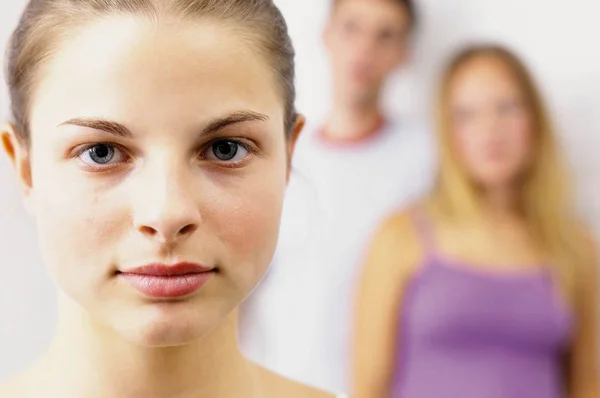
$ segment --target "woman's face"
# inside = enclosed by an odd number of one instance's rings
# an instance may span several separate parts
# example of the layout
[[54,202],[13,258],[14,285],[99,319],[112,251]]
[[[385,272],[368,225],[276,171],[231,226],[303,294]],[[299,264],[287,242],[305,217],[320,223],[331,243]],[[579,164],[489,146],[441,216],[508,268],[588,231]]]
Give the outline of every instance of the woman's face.
[[464,167],[474,182],[481,186],[493,189],[513,184],[531,161],[532,137],[532,121],[522,91],[514,77],[506,66],[496,58],[481,56],[470,61],[461,68],[454,77],[451,85],[449,102],[452,119],[453,142]]
[[[22,176],[28,205],[36,219],[43,256],[54,278],[65,294],[90,314],[93,321],[141,344],[154,346],[182,344],[209,332],[247,296],[266,272],[276,245],[287,173],[289,143],[284,136],[284,106],[270,65],[242,39],[218,23],[181,23],[162,20],[160,25],[140,19],[112,17],[86,27],[64,42],[43,70],[31,108],[31,148],[17,156],[17,164],[30,161],[31,181]],[[203,274],[189,267],[190,263],[203,267]],[[186,275],[162,275],[177,271]]]

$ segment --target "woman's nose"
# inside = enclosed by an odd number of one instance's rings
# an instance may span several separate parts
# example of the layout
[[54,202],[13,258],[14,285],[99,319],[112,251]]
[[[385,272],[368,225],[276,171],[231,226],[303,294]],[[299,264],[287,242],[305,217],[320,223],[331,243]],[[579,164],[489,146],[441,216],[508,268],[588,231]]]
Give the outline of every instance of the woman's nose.
[[193,234],[198,228],[201,222],[200,207],[194,191],[196,187],[189,172],[184,168],[163,165],[163,167],[156,167],[148,172],[144,178],[136,186],[134,209],[133,212],[134,228],[146,238],[155,240],[163,244],[174,243],[185,239]]

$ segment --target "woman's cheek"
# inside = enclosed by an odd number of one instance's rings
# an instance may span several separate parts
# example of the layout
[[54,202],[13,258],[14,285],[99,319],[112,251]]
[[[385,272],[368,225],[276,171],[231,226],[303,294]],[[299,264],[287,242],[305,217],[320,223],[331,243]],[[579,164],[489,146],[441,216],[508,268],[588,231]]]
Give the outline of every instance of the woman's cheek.
[[256,178],[244,178],[244,186],[218,196],[218,202],[214,203],[213,210],[208,216],[212,218],[211,225],[215,227],[217,237],[229,253],[234,264],[245,264],[253,268],[249,272],[262,276],[270,262],[276,246],[285,189],[285,175],[278,173],[273,172],[262,174]]

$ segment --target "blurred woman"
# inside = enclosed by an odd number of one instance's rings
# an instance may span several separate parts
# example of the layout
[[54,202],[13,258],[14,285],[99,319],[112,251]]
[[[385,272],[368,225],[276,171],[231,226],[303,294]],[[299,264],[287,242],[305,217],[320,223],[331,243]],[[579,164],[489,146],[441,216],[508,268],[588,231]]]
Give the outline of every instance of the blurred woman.
[[437,186],[432,195],[406,213],[395,214],[383,224],[373,242],[359,289],[354,340],[354,398],[565,398],[598,398],[596,283],[594,248],[588,233],[573,212],[566,172],[559,158],[558,146],[539,93],[529,72],[517,57],[505,49],[495,46],[476,46],[460,52],[447,67],[440,92],[437,117],[441,160]]

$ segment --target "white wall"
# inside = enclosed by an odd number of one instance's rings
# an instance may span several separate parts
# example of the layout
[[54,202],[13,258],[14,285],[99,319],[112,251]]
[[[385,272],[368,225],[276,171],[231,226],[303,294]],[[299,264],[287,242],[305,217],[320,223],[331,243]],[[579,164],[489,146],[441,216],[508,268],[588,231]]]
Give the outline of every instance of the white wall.
[[[440,0],[420,0],[423,33],[413,69],[396,78],[388,96],[389,109],[424,116],[424,106],[433,87],[436,70],[449,51],[469,40],[484,38],[498,39],[512,46],[530,63],[546,93],[576,173],[577,187],[582,207],[596,230],[600,230],[600,156],[595,155],[600,147],[600,49],[597,44],[600,33],[600,3],[596,0]],[[20,203],[8,162],[0,155],[0,251],[2,258],[0,277],[0,379],[27,363],[41,352],[51,336],[55,315],[53,288],[41,264],[35,240],[35,232]],[[324,0],[275,0],[286,14],[298,53],[298,108],[310,118],[318,119],[327,111],[329,92],[323,88],[328,86],[327,62],[320,41],[321,27],[326,17],[328,2]],[[23,4],[23,0],[2,1],[0,8],[0,41],[5,42]],[[3,90],[0,94],[0,113],[5,117],[8,106],[7,95]],[[410,84],[406,82],[406,77],[413,78]]]

